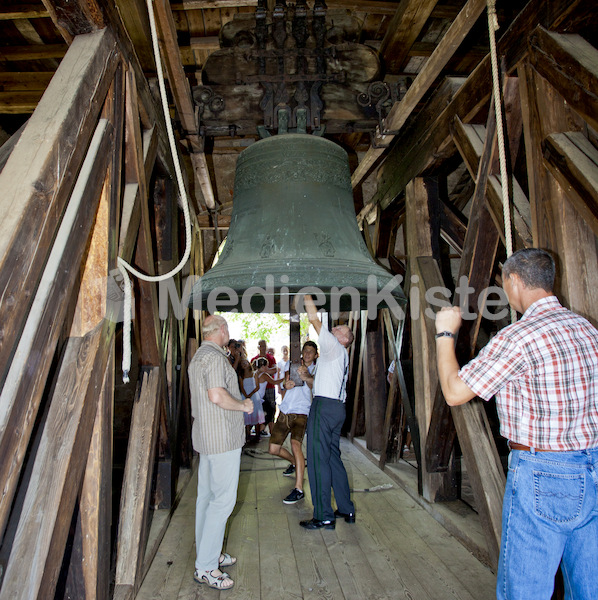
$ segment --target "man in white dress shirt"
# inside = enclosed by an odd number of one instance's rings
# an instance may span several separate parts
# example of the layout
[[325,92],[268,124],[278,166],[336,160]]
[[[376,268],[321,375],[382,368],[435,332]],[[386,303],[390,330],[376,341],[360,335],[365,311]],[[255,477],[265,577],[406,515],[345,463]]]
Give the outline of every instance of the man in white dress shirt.
[[[334,529],[337,516],[343,518],[349,523],[355,523],[355,508],[351,499],[347,474],[342,460],[339,446],[341,430],[346,416],[345,404],[349,359],[347,349],[353,342],[352,330],[346,326],[336,326],[330,332],[322,326],[311,296],[305,295],[304,305],[309,320],[319,337],[320,356],[313,386],[313,399],[308,419],[307,434],[308,474],[314,511],[312,519],[300,522],[301,526],[309,530],[324,528]],[[331,505],[331,492],[333,488],[337,507],[335,512]]]

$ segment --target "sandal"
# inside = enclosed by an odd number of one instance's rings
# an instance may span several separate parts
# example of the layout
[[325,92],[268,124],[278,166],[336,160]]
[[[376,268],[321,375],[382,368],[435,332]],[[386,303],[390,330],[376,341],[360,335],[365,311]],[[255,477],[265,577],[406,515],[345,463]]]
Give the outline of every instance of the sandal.
[[231,556],[230,554],[226,553],[221,553],[220,557],[219,558],[219,567],[228,567],[232,566],[237,562],[237,558]]
[[212,575],[217,570],[201,572],[201,576],[197,569],[194,573],[194,580],[201,584],[206,583],[211,588],[222,590],[229,590],[234,586],[234,582],[227,573],[223,572],[219,575]]

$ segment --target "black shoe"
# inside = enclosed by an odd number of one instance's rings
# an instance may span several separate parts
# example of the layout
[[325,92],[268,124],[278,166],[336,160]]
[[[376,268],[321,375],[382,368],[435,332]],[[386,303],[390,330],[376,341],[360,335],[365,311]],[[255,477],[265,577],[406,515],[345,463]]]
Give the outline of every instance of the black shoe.
[[304,528],[309,530],[313,530],[322,528],[330,530],[335,530],[335,520],[321,520],[313,518],[305,521],[300,521],[300,525]]
[[344,518],[345,522],[350,523],[355,523],[356,519],[356,515],[353,511],[353,513],[342,513],[338,510],[336,510],[334,514],[336,518]]
[[285,476],[289,477],[294,476],[296,469],[295,465],[291,464],[290,464],[285,471],[282,472],[283,476]]
[[293,504],[304,498],[304,492],[296,488],[291,491],[289,495],[283,499],[283,503],[288,504]]

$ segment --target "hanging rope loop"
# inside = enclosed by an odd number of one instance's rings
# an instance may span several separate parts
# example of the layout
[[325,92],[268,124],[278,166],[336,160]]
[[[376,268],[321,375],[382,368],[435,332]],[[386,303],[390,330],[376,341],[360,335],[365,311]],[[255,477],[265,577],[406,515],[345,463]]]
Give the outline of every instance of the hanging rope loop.
[[185,252],[179,264],[168,273],[157,276],[150,276],[140,272],[119,257],[117,262],[119,270],[123,276],[125,296],[124,305],[123,332],[123,356],[122,360],[123,382],[128,384],[131,361],[131,320],[132,298],[131,282],[127,271],[134,275],[138,278],[150,282],[158,282],[166,280],[180,272],[189,259],[191,248],[191,223],[188,198],[186,192],[171,122],[160,54],[154,13],[152,4],[152,0],[147,0],[148,13],[149,17],[153,51],[157,70],[158,80],[162,105],[169,143],[175,170],[180,203],[184,215],[186,240]]

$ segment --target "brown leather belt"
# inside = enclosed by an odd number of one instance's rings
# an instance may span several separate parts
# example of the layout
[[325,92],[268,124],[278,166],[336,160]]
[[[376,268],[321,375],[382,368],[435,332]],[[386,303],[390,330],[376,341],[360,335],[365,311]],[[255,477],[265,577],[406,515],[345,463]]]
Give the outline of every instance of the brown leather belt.
[[[533,449],[529,446],[525,445],[514,442],[513,442],[509,440],[508,443],[509,448],[512,450],[530,451]],[[533,448],[534,451],[539,452],[551,452],[551,450],[544,449],[538,448]]]

